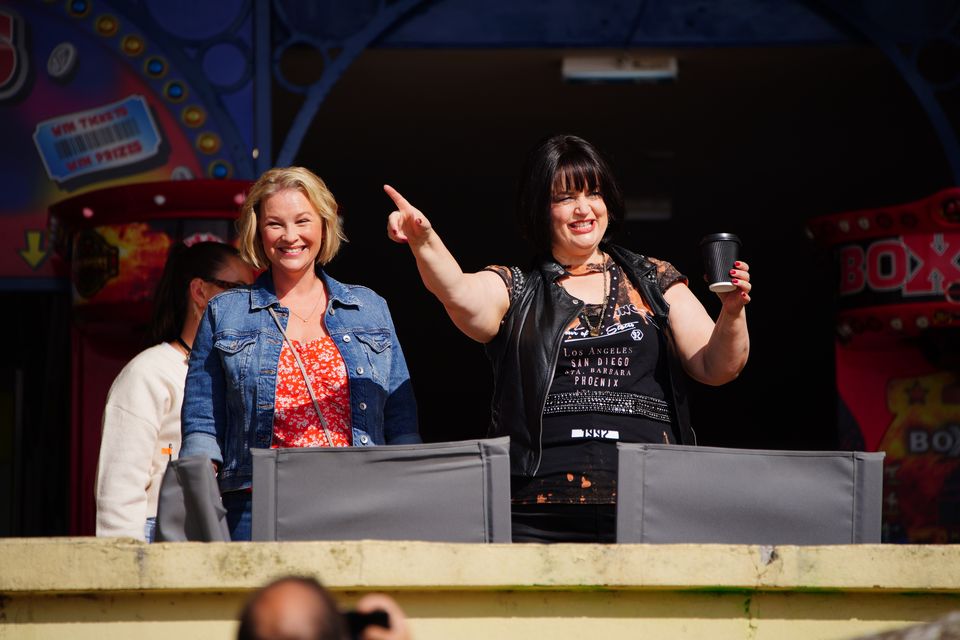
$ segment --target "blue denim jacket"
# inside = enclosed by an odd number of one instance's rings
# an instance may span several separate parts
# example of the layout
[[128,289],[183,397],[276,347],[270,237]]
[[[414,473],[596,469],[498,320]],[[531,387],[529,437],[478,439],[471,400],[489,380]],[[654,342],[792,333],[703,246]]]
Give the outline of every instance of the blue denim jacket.
[[[252,287],[225,291],[211,300],[199,327],[191,353],[181,417],[183,436],[181,456],[205,455],[218,463],[221,492],[251,487],[252,471],[251,448],[268,448],[272,442],[277,369],[284,339],[267,309],[272,306],[285,329],[290,312],[281,306],[274,290],[272,276],[269,271],[261,275]],[[325,326],[344,360],[349,380],[353,445],[357,446],[421,443],[417,425],[416,404],[405,361],[386,302],[368,288],[340,283],[317,268],[330,296],[325,313]]]

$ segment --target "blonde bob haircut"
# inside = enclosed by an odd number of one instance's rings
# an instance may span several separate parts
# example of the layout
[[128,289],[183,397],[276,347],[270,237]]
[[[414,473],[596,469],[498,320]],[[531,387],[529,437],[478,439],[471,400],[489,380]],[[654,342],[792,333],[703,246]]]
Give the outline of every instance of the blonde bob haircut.
[[346,241],[336,201],[324,181],[308,169],[301,167],[287,167],[269,169],[252,185],[241,208],[237,224],[239,239],[239,251],[242,259],[256,269],[267,269],[270,265],[262,244],[259,225],[263,202],[272,196],[287,189],[295,189],[303,194],[318,214],[323,228],[321,247],[316,259],[317,264],[326,265],[337,255],[342,241]]

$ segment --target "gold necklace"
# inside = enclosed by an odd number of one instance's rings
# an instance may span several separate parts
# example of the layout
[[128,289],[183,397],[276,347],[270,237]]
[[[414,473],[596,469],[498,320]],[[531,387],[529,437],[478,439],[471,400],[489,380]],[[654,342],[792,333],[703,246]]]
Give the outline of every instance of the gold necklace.
[[308,315],[304,317],[298,314],[293,310],[292,306],[288,307],[291,314],[298,318],[304,323],[308,323],[309,319],[312,317],[319,305],[323,298],[323,296],[320,296]]
[[609,297],[608,290],[608,271],[606,263],[606,258],[605,254],[601,253],[602,277],[602,296],[601,311],[596,326],[592,325],[588,315],[585,310],[582,313],[582,317],[588,329],[590,335],[595,337],[599,336],[605,314],[607,309]]

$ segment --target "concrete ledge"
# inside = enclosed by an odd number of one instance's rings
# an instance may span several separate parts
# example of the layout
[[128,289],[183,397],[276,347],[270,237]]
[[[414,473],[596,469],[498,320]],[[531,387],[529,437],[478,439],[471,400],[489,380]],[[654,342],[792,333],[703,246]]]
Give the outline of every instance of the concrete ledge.
[[886,592],[960,592],[960,546],[857,545],[816,547],[768,547],[721,545],[492,545],[370,541],[256,543],[168,543],[148,545],[131,539],[45,538],[0,540],[0,592],[167,590],[250,590],[278,575],[301,572],[320,575],[331,588],[452,588],[489,589],[520,588],[609,589],[826,590]]
[[617,638],[647,633],[666,638],[846,638],[926,621],[960,608],[960,546],[869,545],[820,547],[767,547],[720,545],[473,545],[412,542],[176,543],[147,545],[130,539],[51,538],[0,540],[0,624],[0,638],[90,637],[99,640],[126,637],[230,638],[235,632],[234,617],[249,592],[279,575],[314,574],[348,606],[360,593],[375,590],[392,593],[409,613],[417,639],[446,638]]

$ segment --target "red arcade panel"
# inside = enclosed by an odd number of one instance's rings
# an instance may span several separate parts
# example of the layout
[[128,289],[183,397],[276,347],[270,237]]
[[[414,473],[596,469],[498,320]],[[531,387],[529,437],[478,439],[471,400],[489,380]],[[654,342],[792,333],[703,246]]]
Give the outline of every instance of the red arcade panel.
[[816,239],[832,248],[839,268],[836,359],[841,437],[851,448],[886,451],[884,482],[884,540],[889,542],[952,543],[960,541],[960,316],[960,189],[952,188],[911,204],[827,216],[811,220],[810,227]]
[[71,480],[71,535],[86,535],[94,533],[95,504],[93,491],[100,441],[102,411],[110,384],[126,362],[147,346],[145,328],[152,311],[152,296],[171,245],[182,240],[188,244],[206,239],[235,243],[235,219],[250,182],[230,180],[189,180],[124,185],[93,191],[58,202],[50,207],[50,227],[57,258],[69,272],[73,297],[72,357]]

